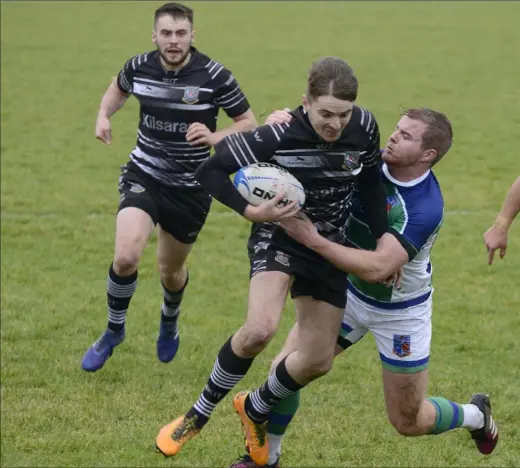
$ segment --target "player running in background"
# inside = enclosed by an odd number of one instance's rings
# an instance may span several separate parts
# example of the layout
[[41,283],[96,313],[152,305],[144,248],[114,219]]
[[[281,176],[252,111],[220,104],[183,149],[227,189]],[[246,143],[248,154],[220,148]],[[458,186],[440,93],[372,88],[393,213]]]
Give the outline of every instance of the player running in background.
[[[129,59],[102,98],[96,125],[96,137],[108,145],[112,140],[110,117],[124,105],[130,94],[134,95],[140,103],[140,116],[136,146],[130,155],[130,161],[123,166],[119,183],[120,201],[116,224],[115,252],[107,279],[108,325],[106,330],[84,355],[81,366],[87,371],[96,371],[101,368],[117,346],[124,340],[126,313],[137,285],[139,261],[150,236],[158,223],[157,259],[164,297],[161,313],[159,336],[157,342],[157,356],[163,362],[169,362],[175,357],[179,344],[178,320],[181,300],[188,281],[188,273],[184,264],[209,212],[212,196],[194,179],[194,171],[210,156],[210,148],[226,135],[255,128],[256,122],[245,97],[230,71],[194,48],[193,10],[178,3],[168,3],[156,10],[152,40],[158,49]],[[225,130],[216,131],[216,121],[220,107],[235,123]]]
[[375,237],[379,238],[387,228],[386,203],[382,181],[379,175],[380,143],[378,127],[374,116],[368,111],[353,105],[357,97],[358,82],[350,66],[340,58],[326,57],[313,64],[309,74],[307,91],[302,105],[292,112],[294,118],[290,124],[261,126],[252,132],[232,135],[216,145],[216,154],[198,169],[197,178],[217,199],[254,223],[248,247],[251,266],[251,276],[248,313],[245,323],[221,348],[208,381],[198,400],[185,414],[162,428],[156,440],[157,448],[167,456],[176,455],[189,440],[198,433],[207,422],[216,406],[246,374],[254,359],[267,345],[277,329],[289,290],[295,304],[300,331],[300,347],[280,362],[272,376],[255,392],[241,392],[234,398],[234,405],[242,420],[252,457],[261,465],[267,462],[266,426],[267,416],[272,406],[330,370],[334,354],[335,341],[345,305],[346,274],[330,262],[288,237],[281,228],[263,222],[278,221],[298,211],[295,202],[283,208],[277,206],[283,195],[257,207],[248,204],[234,187],[228,176],[240,168],[258,162],[271,162],[286,168],[298,178],[305,189],[306,201],[303,209],[317,224],[321,233],[334,243],[343,243],[355,181],[367,208],[367,220]]
[[520,177],[518,177],[511,187],[507,194],[501,210],[495,220],[494,224],[488,229],[484,235],[484,241],[489,254],[488,259],[489,266],[493,263],[495,251],[500,248],[500,258],[503,259],[506,254],[508,239],[508,231],[512,223],[520,211]]
[[[480,452],[487,455],[492,452],[498,440],[498,430],[492,417],[489,396],[481,393],[474,394],[468,404],[459,404],[442,397],[426,397],[431,336],[432,292],[432,267],[429,256],[442,224],[444,205],[440,187],[431,169],[448,151],[452,142],[452,126],[445,115],[430,109],[411,109],[406,111],[388,141],[383,153],[382,178],[385,184],[389,229],[377,242],[366,223],[365,208],[355,196],[348,229],[348,241],[355,249],[332,243],[320,235],[311,221],[302,214],[303,219],[291,218],[280,223],[293,238],[329,260],[341,269],[350,272],[346,307],[336,347],[336,355],[360,340],[369,330],[374,335],[383,368],[383,386],[388,417],[391,423],[400,434],[407,436],[438,434],[461,427],[468,429]],[[269,415],[268,435],[270,455],[266,466],[279,466],[282,439],[288,424],[298,409],[299,395],[293,394],[278,404]],[[273,366],[299,346],[299,330],[296,325],[291,331],[280,355],[275,359]],[[403,268],[399,286],[381,284],[390,269]],[[231,466],[235,468],[253,468],[257,466],[248,454]],[[266,121],[280,123],[289,121],[291,116],[278,111]]]

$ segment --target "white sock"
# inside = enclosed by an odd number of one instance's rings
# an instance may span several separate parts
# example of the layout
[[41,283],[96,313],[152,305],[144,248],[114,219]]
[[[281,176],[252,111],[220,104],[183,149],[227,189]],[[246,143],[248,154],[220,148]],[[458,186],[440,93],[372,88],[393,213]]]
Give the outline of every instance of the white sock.
[[267,464],[269,465],[273,464],[280,458],[281,454],[281,445],[284,435],[277,435],[269,433],[268,434],[269,456]]
[[464,404],[460,406],[462,406],[464,415],[463,422],[461,427],[471,430],[481,429],[484,425],[484,415],[481,411],[476,405],[472,404]]

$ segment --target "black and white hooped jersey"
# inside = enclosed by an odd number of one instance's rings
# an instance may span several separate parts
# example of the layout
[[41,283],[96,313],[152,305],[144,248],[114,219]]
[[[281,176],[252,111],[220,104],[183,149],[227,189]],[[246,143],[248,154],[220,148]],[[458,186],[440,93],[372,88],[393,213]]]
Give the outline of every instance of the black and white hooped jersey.
[[367,110],[354,106],[351,119],[337,141],[329,143],[320,138],[311,125],[304,109],[300,107],[292,112],[294,118],[290,124],[260,126],[252,131],[230,135],[216,145],[216,155],[199,169],[197,176],[203,185],[218,199],[242,214],[248,203],[235,191],[232,195],[229,185],[223,181],[218,185],[221,177],[211,173],[211,168],[219,167],[222,172],[233,173],[241,167],[260,162],[273,163],[285,168],[301,182],[305,190],[306,200],[303,210],[315,223],[321,234],[336,242],[343,242],[355,183],[367,203],[372,209],[368,215],[372,223],[377,225],[375,232],[381,235],[386,229],[386,208],[383,186],[378,173],[381,159],[379,130],[374,116]]
[[159,52],[153,51],[130,58],[119,73],[117,79],[117,84],[121,91],[134,95],[140,103],[140,118],[136,145],[130,156],[131,160],[142,170],[158,181],[166,185],[186,188],[201,188],[194,178],[194,170],[210,156],[210,148],[204,145],[190,146],[185,138],[190,123],[199,122],[207,126],[213,133],[216,129],[218,113],[221,107],[231,119],[249,110],[250,106],[239,85],[229,70],[192,47],[190,62],[178,71],[166,71],[161,64]]

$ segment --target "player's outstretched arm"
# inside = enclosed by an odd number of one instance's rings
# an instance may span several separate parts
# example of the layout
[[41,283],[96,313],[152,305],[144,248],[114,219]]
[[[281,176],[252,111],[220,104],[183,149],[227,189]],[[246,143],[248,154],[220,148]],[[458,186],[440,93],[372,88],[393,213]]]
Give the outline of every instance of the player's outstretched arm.
[[376,251],[370,251],[346,247],[330,241],[320,235],[311,220],[305,214],[301,214],[297,217],[285,220],[280,223],[287,233],[297,241],[318,253],[342,270],[356,275],[365,281],[374,282],[383,282],[396,272],[409,261],[409,254],[393,234],[386,233],[379,239]]
[[520,177],[518,177],[511,187],[507,194],[502,208],[495,220],[494,224],[488,229],[484,235],[484,240],[488,253],[488,262],[490,266],[493,263],[495,251],[500,248],[500,258],[502,259],[506,253],[508,238],[508,230],[514,220],[520,211]]
[[95,134],[96,138],[107,144],[111,144],[112,139],[110,117],[122,107],[128,99],[129,95],[121,90],[114,79],[103,96],[97,116]]

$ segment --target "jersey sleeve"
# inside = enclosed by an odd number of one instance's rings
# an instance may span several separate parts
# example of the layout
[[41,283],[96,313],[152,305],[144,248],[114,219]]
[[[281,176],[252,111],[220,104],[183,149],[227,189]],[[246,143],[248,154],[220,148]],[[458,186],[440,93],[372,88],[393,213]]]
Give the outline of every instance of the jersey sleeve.
[[440,228],[443,218],[443,209],[437,210],[416,210],[410,213],[404,212],[396,219],[392,221],[389,227],[389,232],[395,236],[408,254],[411,261],[427,243],[431,238]]
[[360,197],[365,210],[368,223],[373,236],[378,239],[387,231],[388,225],[386,207],[386,196],[383,183],[379,173],[381,160],[380,141],[379,131],[377,122],[373,114],[365,109],[361,109],[361,115],[360,124],[364,131],[366,140],[365,148],[362,154],[362,160],[363,166],[357,182]]
[[241,167],[260,162],[266,162],[272,158],[276,149],[289,125],[287,124],[277,124],[275,125],[264,125],[256,128],[248,132],[242,132],[229,135],[219,142],[215,147],[215,156],[219,155],[223,160],[226,160],[231,173],[235,172]]
[[373,114],[367,110],[361,109],[362,114],[360,123],[366,132],[368,141],[366,149],[363,155],[363,163],[364,167],[380,166],[379,165],[381,161],[380,138],[379,128],[376,120]]
[[220,64],[217,63],[208,69],[216,85],[215,98],[217,105],[225,111],[229,118],[234,118],[244,113],[250,109],[250,105],[240,86],[230,71]]
[[133,85],[136,69],[138,65],[142,62],[146,54],[142,54],[134,57],[128,60],[120,71],[117,76],[117,85],[122,92],[129,94],[131,94],[133,90]]
[[229,175],[246,166],[260,162],[266,162],[270,160],[282,138],[283,134],[289,125],[284,124],[280,125],[265,125],[248,132],[241,132],[227,136],[215,146],[215,154],[200,165],[195,174],[197,181],[204,187],[219,201],[238,213],[243,214],[248,204],[246,200],[241,196],[229,179]]
[[380,175],[378,165],[364,167],[358,177],[357,186],[359,192],[359,196],[364,207],[367,221],[373,236],[378,240],[388,229],[388,223],[386,207],[386,196],[383,183]]

